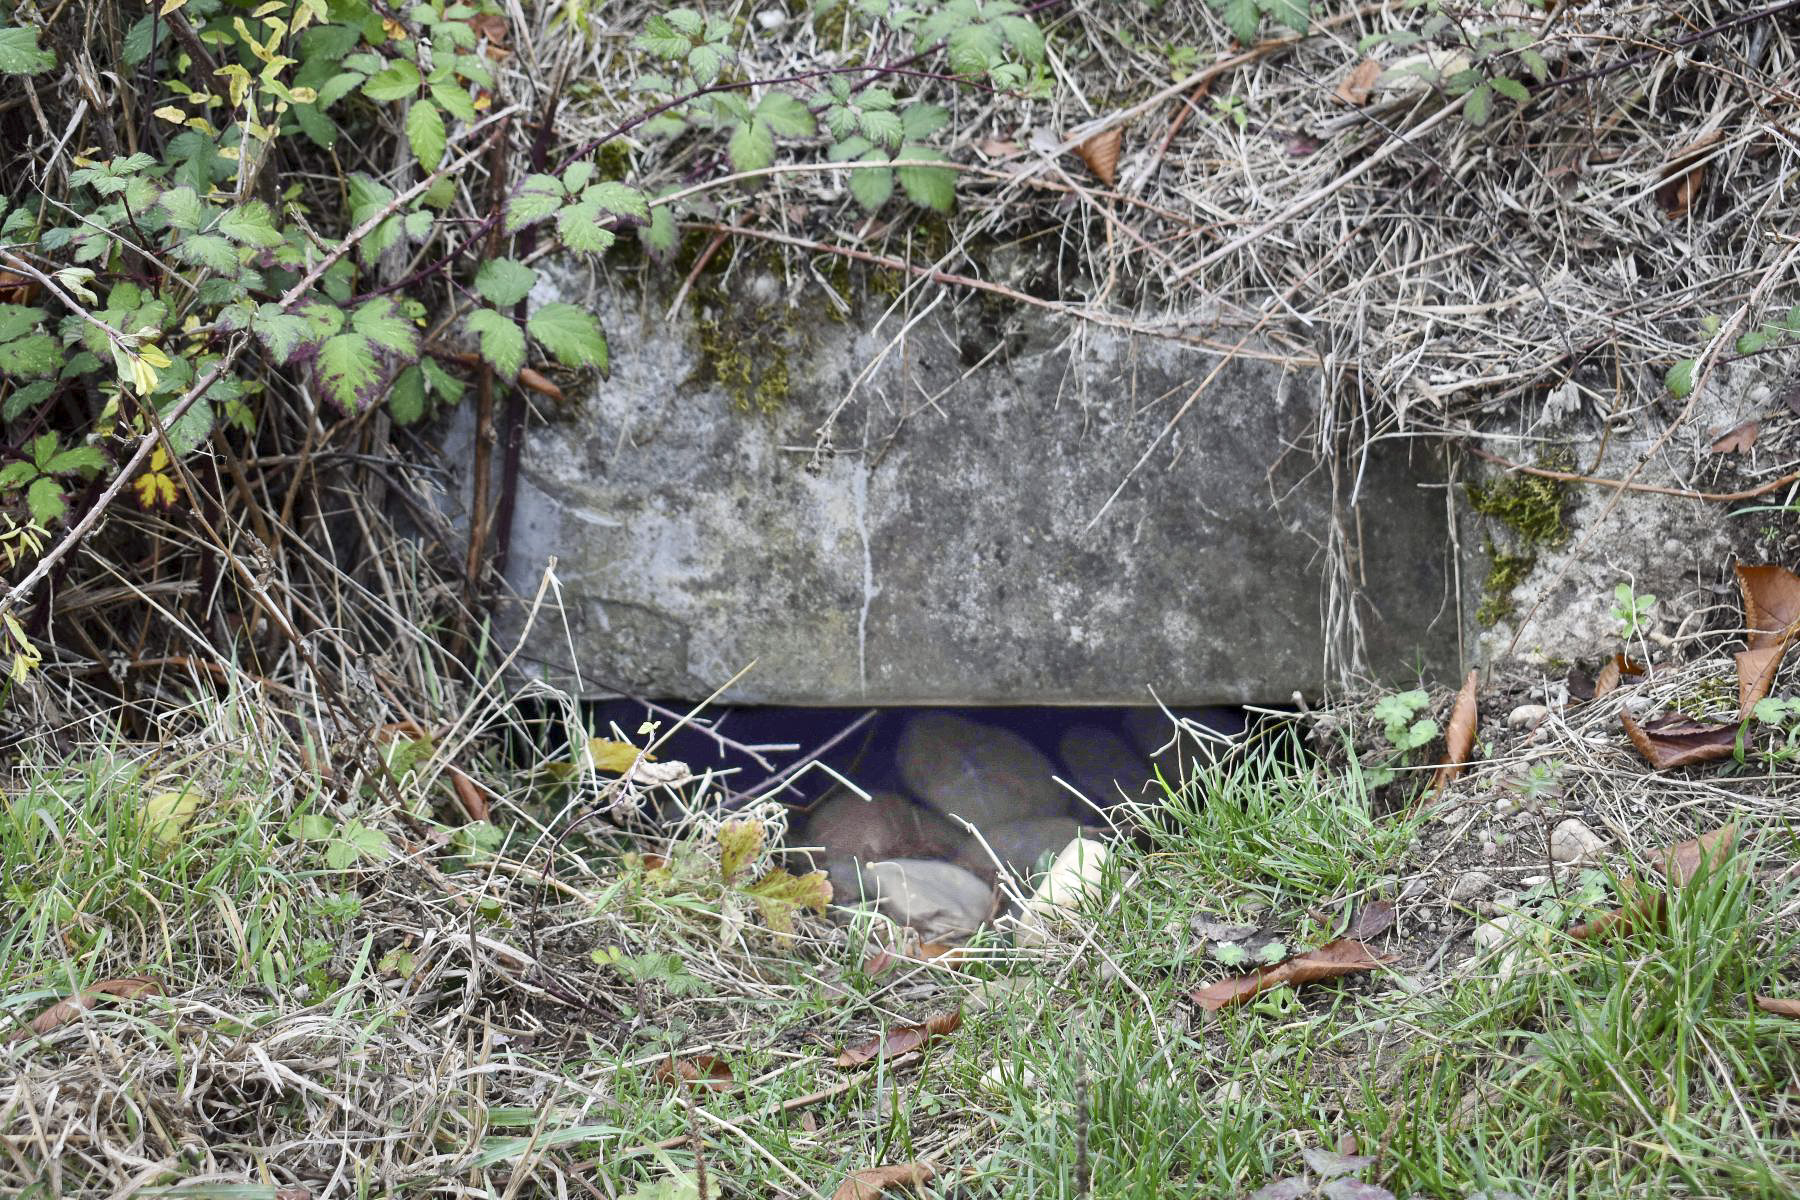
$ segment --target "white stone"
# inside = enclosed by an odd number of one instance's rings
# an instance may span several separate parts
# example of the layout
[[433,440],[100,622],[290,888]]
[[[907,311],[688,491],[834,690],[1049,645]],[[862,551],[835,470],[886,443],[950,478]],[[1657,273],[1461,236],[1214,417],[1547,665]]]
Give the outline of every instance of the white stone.
[[1551,836],[1550,848],[1552,860],[1562,863],[1574,863],[1592,858],[1606,845],[1606,841],[1581,821],[1571,818],[1557,825]]
[[1551,710],[1544,704],[1522,704],[1512,709],[1505,720],[1508,727],[1518,729],[1526,729],[1533,728],[1549,717]]

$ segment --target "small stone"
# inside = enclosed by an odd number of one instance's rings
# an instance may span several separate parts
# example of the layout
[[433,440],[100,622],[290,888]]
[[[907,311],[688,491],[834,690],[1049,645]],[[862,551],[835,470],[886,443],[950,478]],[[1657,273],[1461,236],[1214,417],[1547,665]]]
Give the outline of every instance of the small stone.
[[1522,704],[1512,709],[1507,715],[1506,723],[1509,728],[1520,729],[1533,729],[1550,715],[1550,709],[1544,704]]
[[1562,863],[1575,863],[1594,857],[1606,844],[1605,840],[1579,820],[1569,818],[1557,825],[1551,836],[1550,849],[1552,860]]
[[1495,806],[1495,815],[1501,819],[1512,815],[1519,810],[1519,804],[1515,798],[1508,796],[1500,799]]
[[1499,850],[1498,844],[1494,841],[1490,839],[1482,843],[1480,850],[1482,856],[1484,860],[1493,860],[1498,856]]
[[976,931],[994,912],[994,890],[970,873],[944,861],[905,859],[859,864],[853,860],[836,859],[829,866],[835,901],[841,904],[855,903],[859,897],[876,902],[880,911],[897,924],[914,928],[923,941],[961,941]]
[[1449,898],[1457,902],[1468,902],[1486,893],[1493,887],[1495,882],[1492,876],[1485,872],[1477,870],[1469,870],[1459,876],[1450,889]]

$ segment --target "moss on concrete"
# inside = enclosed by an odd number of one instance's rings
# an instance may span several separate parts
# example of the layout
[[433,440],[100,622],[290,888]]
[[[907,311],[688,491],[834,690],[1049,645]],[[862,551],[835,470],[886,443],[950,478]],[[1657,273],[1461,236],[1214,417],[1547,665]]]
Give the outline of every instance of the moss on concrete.
[[1483,586],[1482,600],[1476,611],[1476,619],[1483,627],[1490,627],[1511,617],[1515,612],[1512,597],[1513,590],[1529,576],[1537,561],[1536,553],[1508,553],[1498,548],[1490,537],[1484,543],[1484,552],[1489,564],[1489,571]]
[[1567,540],[1566,507],[1568,496],[1567,486],[1557,481],[1536,476],[1518,475],[1506,478],[1487,486],[1470,483],[1465,487],[1471,507],[1477,512],[1510,528],[1524,546],[1556,546]]

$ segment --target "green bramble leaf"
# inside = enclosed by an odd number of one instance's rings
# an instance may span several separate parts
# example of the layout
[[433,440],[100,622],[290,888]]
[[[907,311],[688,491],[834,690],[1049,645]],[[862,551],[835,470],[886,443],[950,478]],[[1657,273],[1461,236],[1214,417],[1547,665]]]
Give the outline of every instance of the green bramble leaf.
[[528,295],[537,278],[536,270],[511,259],[501,258],[485,261],[478,270],[475,279],[475,288],[481,296],[497,307],[511,306]]
[[1530,91],[1519,81],[1505,77],[1497,77],[1491,81],[1494,91],[1519,104],[1528,104],[1531,98]]
[[[947,213],[953,208],[955,196],[955,173],[947,168],[919,167],[898,167],[896,171],[902,188],[914,203],[941,213]],[[916,145],[902,145],[898,155],[900,159],[948,161],[947,156],[931,147]]]
[[717,80],[725,60],[725,52],[719,47],[709,44],[695,45],[687,54],[687,64],[697,83],[702,86],[709,86]]
[[1297,33],[1305,34],[1311,23],[1310,0],[1258,0],[1263,10],[1268,16]]
[[943,105],[923,103],[908,106],[901,114],[902,129],[905,139],[918,142],[936,132],[949,121],[949,111]]
[[1220,15],[1240,45],[1249,46],[1255,42],[1263,11],[1255,0],[1207,0],[1211,5],[1220,11]]
[[407,115],[406,130],[408,141],[419,164],[427,172],[435,170],[442,161],[447,145],[446,127],[441,114],[435,104],[424,100],[413,102]]
[[382,296],[368,301],[358,307],[351,318],[351,329],[367,338],[374,346],[383,348],[410,359],[418,355],[419,333],[416,325],[400,312],[393,297]]
[[562,182],[568,195],[577,195],[591,182],[596,170],[595,163],[589,159],[572,163],[563,173]]
[[426,403],[423,372],[418,364],[407,368],[396,378],[389,392],[387,405],[390,416],[397,424],[408,425],[415,423],[424,415]]
[[616,235],[601,224],[602,213],[595,202],[583,201],[563,207],[557,215],[557,229],[559,237],[566,247],[579,253],[603,253],[615,243]]
[[339,333],[326,340],[319,350],[317,366],[318,377],[329,398],[346,413],[356,413],[367,403],[373,401],[380,382],[380,375],[372,343],[368,337],[356,332]]
[[647,220],[649,215],[647,200],[639,189],[614,181],[603,181],[587,188],[580,198],[585,202],[594,203],[600,210],[616,216]]
[[362,91],[369,99],[381,102],[395,101],[416,95],[423,80],[417,67],[408,60],[398,59],[389,63],[387,67],[370,76],[362,86]]
[[193,188],[182,186],[166,190],[157,200],[166,215],[170,225],[178,230],[191,231],[198,230],[206,218],[206,209]]
[[1484,82],[1474,87],[1469,93],[1464,111],[1465,118],[1474,126],[1482,126],[1486,124],[1491,114],[1491,104],[1493,89],[1489,83]]
[[0,411],[0,419],[11,422],[28,413],[50,397],[56,385],[53,380],[43,379],[14,389],[8,394]]
[[52,455],[41,467],[45,472],[51,474],[66,474],[84,470],[99,472],[107,467],[107,459],[96,447],[82,445],[61,450]]
[[804,103],[792,96],[781,92],[770,92],[756,105],[756,115],[775,135],[793,137],[812,136],[816,131],[816,123],[812,114]]
[[774,159],[774,141],[768,126],[759,120],[753,119],[736,126],[728,141],[727,152],[733,168],[738,171],[757,170],[771,165]]
[[540,173],[528,175],[519,188],[507,201],[505,208],[504,232],[512,233],[557,212],[563,206],[564,190],[561,181],[554,176]]
[[904,121],[898,113],[885,110],[871,111],[865,110],[859,114],[859,125],[862,135],[871,142],[891,150],[900,143],[904,132]]
[[1541,84],[1547,81],[1549,77],[1549,69],[1547,61],[1540,52],[1532,49],[1524,49],[1519,52],[1519,58],[1537,81]]
[[432,98],[442,110],[458,120],[466,122],[474,121],[478,113],[473,100],[465,87],[446,82],[431,83],[429,90]]
[[480,355],[499,374],[509,382],[515,380],[524,362],[525,342],[524,333],[515,322],[490,308],[477,308],[465,318],[465,327],[478,337]]
[[459,403],[466,389],[465,383],[445,368],[432,357],[426,356],[420,363],[425,382],[432,394],[441,398],[446,404],[453,405]]
[[607,342],[592,314],[571,304],[552,302],[534,312],[527,323],[531,336],[567,367],[595,366],[604,374],[609,368]]
[[56,64],[55,54],[38,46],[39,29],[21,26],[0,26],[0,75],[33,75],[52,69]]
[[1696,384],[1697,360],[1691,358],[1682,360],[1669,369],[1665,377],[1665,384],[1672,396],[1677,399],[1684,399],[1692,393]]
[[36,333],[0,345],[0,374],[29,378],[54,375],[64,364],[64,351],[62,345],[49,334]]
[[651,210],[650,220],[647,224],[639,226],[637,231],[640,241],[646,250],[655,257],[664,258],[673,253],[679,240],[673,213],[669,205],[659,205]]
[[285,239],[275,228],[272,214],[267,204],[260,201],[251,201],[228,210],[219,218],[218,231],[234,241],[261,248],[268,248],[282,245]]
[[43,308],[6,303],[0,305],[0,342],[9,341],[33,330],[50,314]]
[[214,234],[196,234],[177,243],[174,249],[175,256],[185,262],[194,263],[222,273],[231,273],[236,271],[240,264],[237,249],[224,237]]
[[66,514],[67,508],[64,492],[56,480],[48,476],[40,476],[29,485],[26,494],[26,503],[34,521],[39,525],[48,526]]
[[675,60],[685,58],[692,47],[692,38],[678,29],[670,19],[673,14],[651,14],[643,31],[633,40],[636,47],[664,60]]

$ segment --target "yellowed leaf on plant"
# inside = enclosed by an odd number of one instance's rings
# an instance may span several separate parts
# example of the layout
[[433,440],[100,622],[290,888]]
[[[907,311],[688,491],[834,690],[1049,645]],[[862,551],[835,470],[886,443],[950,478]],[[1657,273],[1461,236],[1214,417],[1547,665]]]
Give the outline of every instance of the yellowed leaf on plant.
[[750,820],[735,820],[722,823],[716,835],[720,850],[721,877],[729,882],[760,856],[765,845],[766,833],[761,822]]
[[185,6],[188,0],[165,0],[159,11],[159,16],[166,17],[171,13],[176,11]]
[[800,877],[780,869],[769,872],[744,890],[756,904],[760,916],[769,928],[779,933],[788,934],[793,932],[795,914],[803,908],[822,913],[832,898],[832,888],[825,872],[816,870]]
[[178,842],[183,829],[196,811],[204,798],[202,793],[190,787],[178,791],[172,790],[154,794],[145,802],[144,821],[146,831],[158,849],[166,852]]
[[147,470],[134,479],[131,485],[143,509],[167,508],[173,505],[177,496],[177,487],[169,471],[170,463],[165,449],[159,446],[153,451]]

